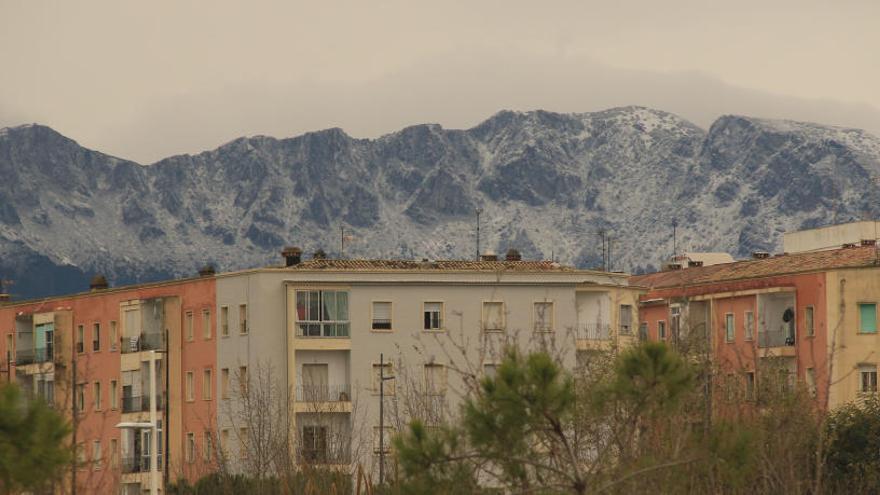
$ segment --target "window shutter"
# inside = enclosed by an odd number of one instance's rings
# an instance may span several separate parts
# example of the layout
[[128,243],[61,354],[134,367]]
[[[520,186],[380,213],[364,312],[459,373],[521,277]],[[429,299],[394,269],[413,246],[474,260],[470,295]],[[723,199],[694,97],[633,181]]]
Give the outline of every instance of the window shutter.
[[860,319],[861,323],[860,328],[862,332],[875,333],[877,332],[877,325],[876,304],[859,304],[860,314]]
[[374,302],[373,305],[373,320],[391,320],[391,303],[385,302]]

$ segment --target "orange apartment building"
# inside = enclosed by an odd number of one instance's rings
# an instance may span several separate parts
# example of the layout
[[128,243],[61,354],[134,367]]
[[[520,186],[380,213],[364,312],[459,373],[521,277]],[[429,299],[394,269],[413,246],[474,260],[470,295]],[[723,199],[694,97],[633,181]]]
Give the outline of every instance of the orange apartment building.
[[208,454],[194,458],[193,439],[214,435],[217,415],[215,385],[216,352],[215,305],[215,282],[211,271],[204,272],[202,277],[110,289],[102,277],[96,277],[87,293],[0,305],[0,354],[6,359],[2,366],[4,379],[16,382],[27,391],[42,398],[66,414],[75,430],[70,441],[76,444],[77,462],[55,493],[69,493],[75,481],[78,493],[149,493],[154,482],[159,493],[165,479],[173,481],[183,477],[193,482],[209,471],[212,460]]
[[756,253],[756,259],[708,266],[696,266],[631,277],[630,284],[643,287],[646,291],[639,299],[640,330],[643,338],[665,341],[709,354],[717,369],[714,404],[740,404],[758,400],[762,385],[787,386],[804,385],[814,397],[818,408],[827,410],[877,391],[877,368],[880,361],[880,339],[877,332],[877,306],[880,302],[880,255],[873,240],[837,249],[770,256],[765,253]]

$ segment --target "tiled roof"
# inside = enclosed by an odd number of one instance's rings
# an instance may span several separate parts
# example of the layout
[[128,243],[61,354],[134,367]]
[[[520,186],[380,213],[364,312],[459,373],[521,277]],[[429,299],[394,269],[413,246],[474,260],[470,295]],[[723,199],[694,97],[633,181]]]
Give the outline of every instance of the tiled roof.
[[780,255],[768,258],[668,271],[630,277],[629,281],[631,285],[653,288],[676,287],[782,275],[789,274],[868,266],[880,266],[880,254],[874,246],[858,246],[860,247]]
[[422,261],[410,260],[379,260],[357,259],[311,259],[285,269],[306,271],[317,270],[350,271],[480,271],[497,272],[501,271],[522,272],[566,272],[571,273],[581,271],[552,261],[485,261],[451,260]]

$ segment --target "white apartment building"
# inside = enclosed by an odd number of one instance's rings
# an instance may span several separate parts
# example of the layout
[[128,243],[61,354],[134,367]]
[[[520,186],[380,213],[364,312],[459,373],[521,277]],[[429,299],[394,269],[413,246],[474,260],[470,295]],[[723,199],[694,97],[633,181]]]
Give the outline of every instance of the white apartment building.
[[[286,407],[290,414],[289,432],[296,446],[296,461],[350,468],[358,463],[368,470],[376,470],[379,451],[390,449],[391,434],[415,417],[434,423],[456,413],[461,396],[482,374],[493,373],[506,345],[513,344],[523,349],[548,349],[574,368],[578,351],[611,346],[638,338],[637,289],[628,287],[625,274],[579,270],[548,261],[523,261],[514,255],[501,262],[487,257],[480,261],[350,260],[314,259],[301,262],[298,250],[288,250],[286,266],[217,275],[216,291],[220,333],[217,360],[219,438],[233,464],[250,462],[241,443],[255,440],[244,419],[255,414],[256,401],[245,407],[232,391],[237,380],[246,377],[250,394],[257,388],[289,391]],[[379,375],[381,371],[394,379],[385,381],[384,418],[384,443],[379,442]]]

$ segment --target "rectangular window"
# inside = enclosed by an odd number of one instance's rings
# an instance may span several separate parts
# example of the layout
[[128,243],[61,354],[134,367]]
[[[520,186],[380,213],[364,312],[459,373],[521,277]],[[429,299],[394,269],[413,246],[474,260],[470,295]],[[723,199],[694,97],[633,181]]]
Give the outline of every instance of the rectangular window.
[[664,321],[658,321],[657,325],[658,333],[658,338],[661,342],[666,340],[666,322]]
[[92,345],[93,351],[100,351],[100,336],[101,332],[100,323],[94,323],[93,326]]
[[549,332],[553,331],[553,302],[537,302],[533,304],[534,320],[534,332]]
[[241,335],[247,334],[249,330],[248,323],[248,315],[247,304],[241,304],[239,307],[239,331]]
[[631,305],[619,305],[619,311],[620,333],[626,335],[632,334],[632,323],[633,313]]
[[203,400],[212,400],[212,371],[209,367],[203,370]]
[[745,340],[749,341],[753,340],[754,336],[754,330],[755,326],[754,313],[751,311],[746,311],[745,314]]
[[670,306],[670,328],[672,339],[677,342],[682,336],[681,333],[681,328],[680,324],[681,320],[681,306]]
[[110,320],[110,341],[109,345],[110,351],[114,351],[118,350],[119,339],[118,330],[118,325],[116,320]]
[[372,302],[372,320],[371,329],[376,330],[392,330],[392,302]]
[[327,428],[322,426],[304,426],[302,430],[302,439],[301,454],[304,461],[316,463],[324,463],[327,459],[327,449],[328,445],[327,432]]
[[222,306],[220,312],[220,322],[221,336],[225,337],[229,337],[229,321],[228,317],[229,309],[227,306]]
[[212,322],[211,317],[211,313],[209,309],[203,309],[202,314],[203,337],[206,341],[212,337],[212,330],[211,326]]
[[112,468],[118,467],[118,462],[119,458],[118,451],[118,439],[110,439],[110,464]]
[[[384,430],[377,426],[374,426],[373,431],[373,450],[374,454],[378,454],[382,452],[386,454],[390,452],[391,442],[394,430],[389,426],[385,426]],[[380,434],[382,431],[384,435]]]
[[13,334],[11,333],[6,336],[6,362],[10,363],[14,360],[13,353],[14,349],[13,338]]
[[725,315],[725,321],[726,339],[727,343],[734,342],[735,338],[735,327],[734,314],[729,313]]
[[876,393],[878,390],[878,385],[877,366],[874,364],[863,364],[859,366],[859,377],[860,381],[859,390],[862,393]]
[[204,432],[203,447],[203,457],[206,462],[210,462],[212,460],[213,452],[213,438],[211,433],[208,429]]
[[808,392],[811,397],[816,397],[817,393],[817,388],[814,368],[806,368],[805,379]]
[[877,318],[876,303],[859,303],[859,321],[860,319],[859,328],[861,333],[877,333]]
[[85,384],[79,384],[75,387],[77,387],[76,400],[76,410],[83,413],[85,404]]
[[110,405],[111,409],[118,409],[118,385],[117,380],[110,380]]
[[76,344],[76,353],[84,353],[84,325],[77,325]]
[[229,443],[230,433],[228,428],[221,429],[220,438],[220,445],[221,451],[224,456],[228,456],[229,448]]
[[736,386],[735,375],[731,373],[732,374],[727,374],[724,384],[726,401],[729,402],[733,402],[736,398],[737,391],[736,390]]
[[429,363],[424,366],[425,378],[425,390],[428,395],[443,395],[446,393],[447,379],[446,367],[444,365],[440,364]]
[[[380,390],[379,384],[382,382],[380,374],[385,377],[393,376],[393,368],[392,363],[384,363],[384,368],[379,364],[372,364],[372,376],[373,394],[379,394]],[[384,382],[384,394],[394,396],[396,391],[395,384],[396,380],[386,380]]]
[[101,451],[101,442],[98,440],[93,441],[92,458],[93,465],[95,470],[101,469],[102,452]]
[[193,463],[195,459],[195,442],[194,433],[188,432],[186,435],[186,452],[185,454],[186,458],[186,462]]
[[224,367],[221,371],[221,399],[229,399],[229,369]]
[[639,326],[639,339],[642,341],[647,341],[648,339],[648,325],[646,322],[642,322]]
[[240,366],[238,380],[239,378],[239,388],[242,396],[247,396],[248,392],[249,383],[248,368],[247,366]]
[[805,315],[806,336],[815,336],[814,317],[814,306],[807,306],[805,309]]
[[185,337],[186,341],[194,341],[194,330],[193,328],[194,324],[193,311],[186,311],[185,316]]
[[329,392],[328,383],[329,385],[329,366],[325,363],[304,363],[302,366],[302,392],[303,400],[316,402],[327,401]]
[[487,363],[483,365],[483,373],[485,377],[493,379],[497,376],[498,365],[494,363]]
[[755,400],[755,373],[751,371],[745,373],[745,388],[746,400],[752,401]]
[[484,331],[504,331],[505,327],[504,308],[504,302],[483,302],[482,322]]
[[186,375],[185,388],[186,386],[185,395],[187,401],[194,401],[194,377],[193,372],[187,370]]
[[102,396],[101,383],[96,381],[94,384],[93,390],[94,408],[96,411],[100,411],[102,406]]
[[424,302],[424,330],[439,330],[443,329],[443,302]]
[[248,459],[249,447],[248,427],[240,427],[239,430],[239,437],[240,457],[243,459]]
[[348,291],[296,291],[297,337],[348,337],[350,328],[348,295]]

